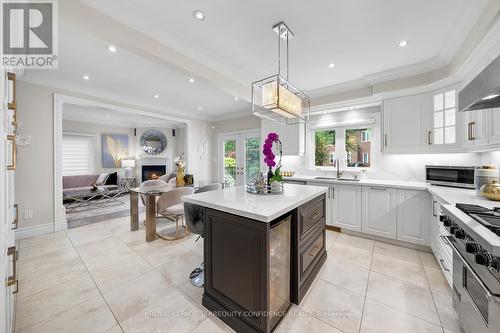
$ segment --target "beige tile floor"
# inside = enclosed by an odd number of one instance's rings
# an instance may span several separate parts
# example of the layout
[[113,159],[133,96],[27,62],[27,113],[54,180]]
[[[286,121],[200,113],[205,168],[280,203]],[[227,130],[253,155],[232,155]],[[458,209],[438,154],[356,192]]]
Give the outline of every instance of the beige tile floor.
[[[138,232],[130,232],[128,218],[122,218],[20,241],[20,291],[18,295],[16,332],[111,332],[232,332],[225,324],[208,314],[201,305],[202,289],[193,287],[187,278],[192,269],[202,261],[202,239],[195,243],[196,236],[174,242],[159,240],[146,244],[143,226]],[[322,332],[457,332],[461,331],[452,305],[451,292],[432,254],[417,251],[348,235],[329,232],[327,236],[328,258],[317,279],[299,306],[292,306],[289,313],[276,330],[277,333]]]

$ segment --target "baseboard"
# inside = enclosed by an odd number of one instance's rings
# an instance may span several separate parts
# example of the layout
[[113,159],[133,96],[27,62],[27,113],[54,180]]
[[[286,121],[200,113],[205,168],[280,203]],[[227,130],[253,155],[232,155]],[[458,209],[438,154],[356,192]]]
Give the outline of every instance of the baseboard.
[[430,246],[421,245],[392,239],[387,238],[375,235],[373,235],[361,232],[344,229],[341,229],[341,232],[347,234],[360,237],[369,239],[386,243],[393,245],[395,245],[412,249],[424,252],[432,253]]
[[46,224],[38,225],[24,228],[20,228],[15,231],[15,239],[18,240],[32,237],[50,233],[54,232],[54,224],[52,223],[48,223]]

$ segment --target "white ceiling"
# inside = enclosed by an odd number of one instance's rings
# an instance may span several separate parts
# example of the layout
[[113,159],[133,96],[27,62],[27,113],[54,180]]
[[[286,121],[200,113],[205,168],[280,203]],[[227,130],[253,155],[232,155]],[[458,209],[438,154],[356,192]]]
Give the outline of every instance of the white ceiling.
[[130,128],[146,128],[150,127],[161,128],[181,128],[185,126],[185,124],[180,122],[136,114],[113,109],[91,106],[86,106],[71,104],[63,104],[63,119],[67,120],[121,127]]
[[[449,63],[489,2],[489,0],[390,0],[324,1],[282,0],[278,1],[260,0],[245,1],[223,0],[201,0],[185,1],[163,0],[81,0],[96,10],[122,23],[124,35],[131,28],[180,53],[184,58],[206,67],[246,89],[236,102],[231,91],[218,84],[221,80],[212,79],[207,75],[200,79],[197,72],[189,73],[189,68],[155,61],[130,47],[120,49],[114,55],[106,50],[106,45],[114,42],[86,31],[84,26],[73,21],[68,13],[62,10],[60,16],[60,65],[58,70],[29,71],[25,79],[40,83],[46,82],[61,88],[108,96],[120,100],[120,96],[130,102],[174,114],[192,118],[223,117],[232,114],[250,113],[249,99],[251,82],[276,73],[277,69],[277,37],[270,27],[283,19],[295,33],[295,37],[290,43],[290,80],[297,86],[314,94],[314,90],[376,76],[379,73],[417,64],[430,70]],[[204,21],[193,20],[192,13],[195,9],[202,9],[208,15]],[[403,49],[396,45],[401,40],[409,40],[409,45]],[[90,74],[91,80],[83,82],[82,74]],[[198,79],[192,84],[187,81],[190,75]],[[332,61],[337,65],[332,70],[327,67]],[[152,99],[155,93],[160,95],[160,99]]]

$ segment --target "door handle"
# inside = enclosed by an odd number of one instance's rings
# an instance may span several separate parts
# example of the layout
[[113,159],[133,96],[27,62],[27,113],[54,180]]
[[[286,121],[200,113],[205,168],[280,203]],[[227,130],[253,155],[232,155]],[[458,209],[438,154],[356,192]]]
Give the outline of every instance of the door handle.
[[19,212],[19,207],[17,203],[15,204],[14,205],[15,213],[15,217],[12,223],[15,226],[10,230],[16,230],[18,228]]
[[387,189],[388,188],[376,187],[371,187],[371,190],[380,191],[386,191]]
[[438,216],[436,212],[436,207],[437,201],[434,200],[433,202],[432,213],[434,217],[437,217]]
[[432,136],[432,132],[430,129],[428,132],[428,145],[432,145],[432,141],[431,136]]
[[12,142],[12,154],[11,158],[12,160],[10,165],[7,165],[7,170],[16,170],[16,167],[17,163],[16,164],[17,156],[17,150],[16,139],[16,135],[11,134],[7,135],[7,140]]
[[470,129],[471,135],[471,140],[476,140],[475,135],[475,128],[476,122],[471,122],[470,126],[471,130]]
[[384,146],[387,147],[387,134],[384,134]]
[[14,246],[7,248],[7,254],[8,256],[12,256],[13,270],[12,276],[8,277],[6,282],[6,286],[9,287],[15,285],[16,287],[15,291],[13,291],[13,295],[14,294],[18,293],[18,288],[19,288],[17,276],[17,269],[18,251],[17,251],[15,246]]
[[468,132],[468,139],[470,142],[471,138],[471,122],[469,122],[468,125],[467,134]]

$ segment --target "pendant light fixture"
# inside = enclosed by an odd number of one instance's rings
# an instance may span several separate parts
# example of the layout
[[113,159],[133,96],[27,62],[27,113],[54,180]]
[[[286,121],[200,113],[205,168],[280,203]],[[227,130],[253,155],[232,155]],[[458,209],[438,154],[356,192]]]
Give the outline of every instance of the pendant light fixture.
[[[252,110],[253,114],[259,117],[269,119],[284,125],[288,125],[309,122],[310,101],[309,97],[289,82],[289,42],[294,36],[288,27],[283,21],[272,27],[278,36],[278,74],[266,78],[252,83]],[[286,69],[285,78],[281,74],[281,56],[282,40],[285,44],[286,48]]]

